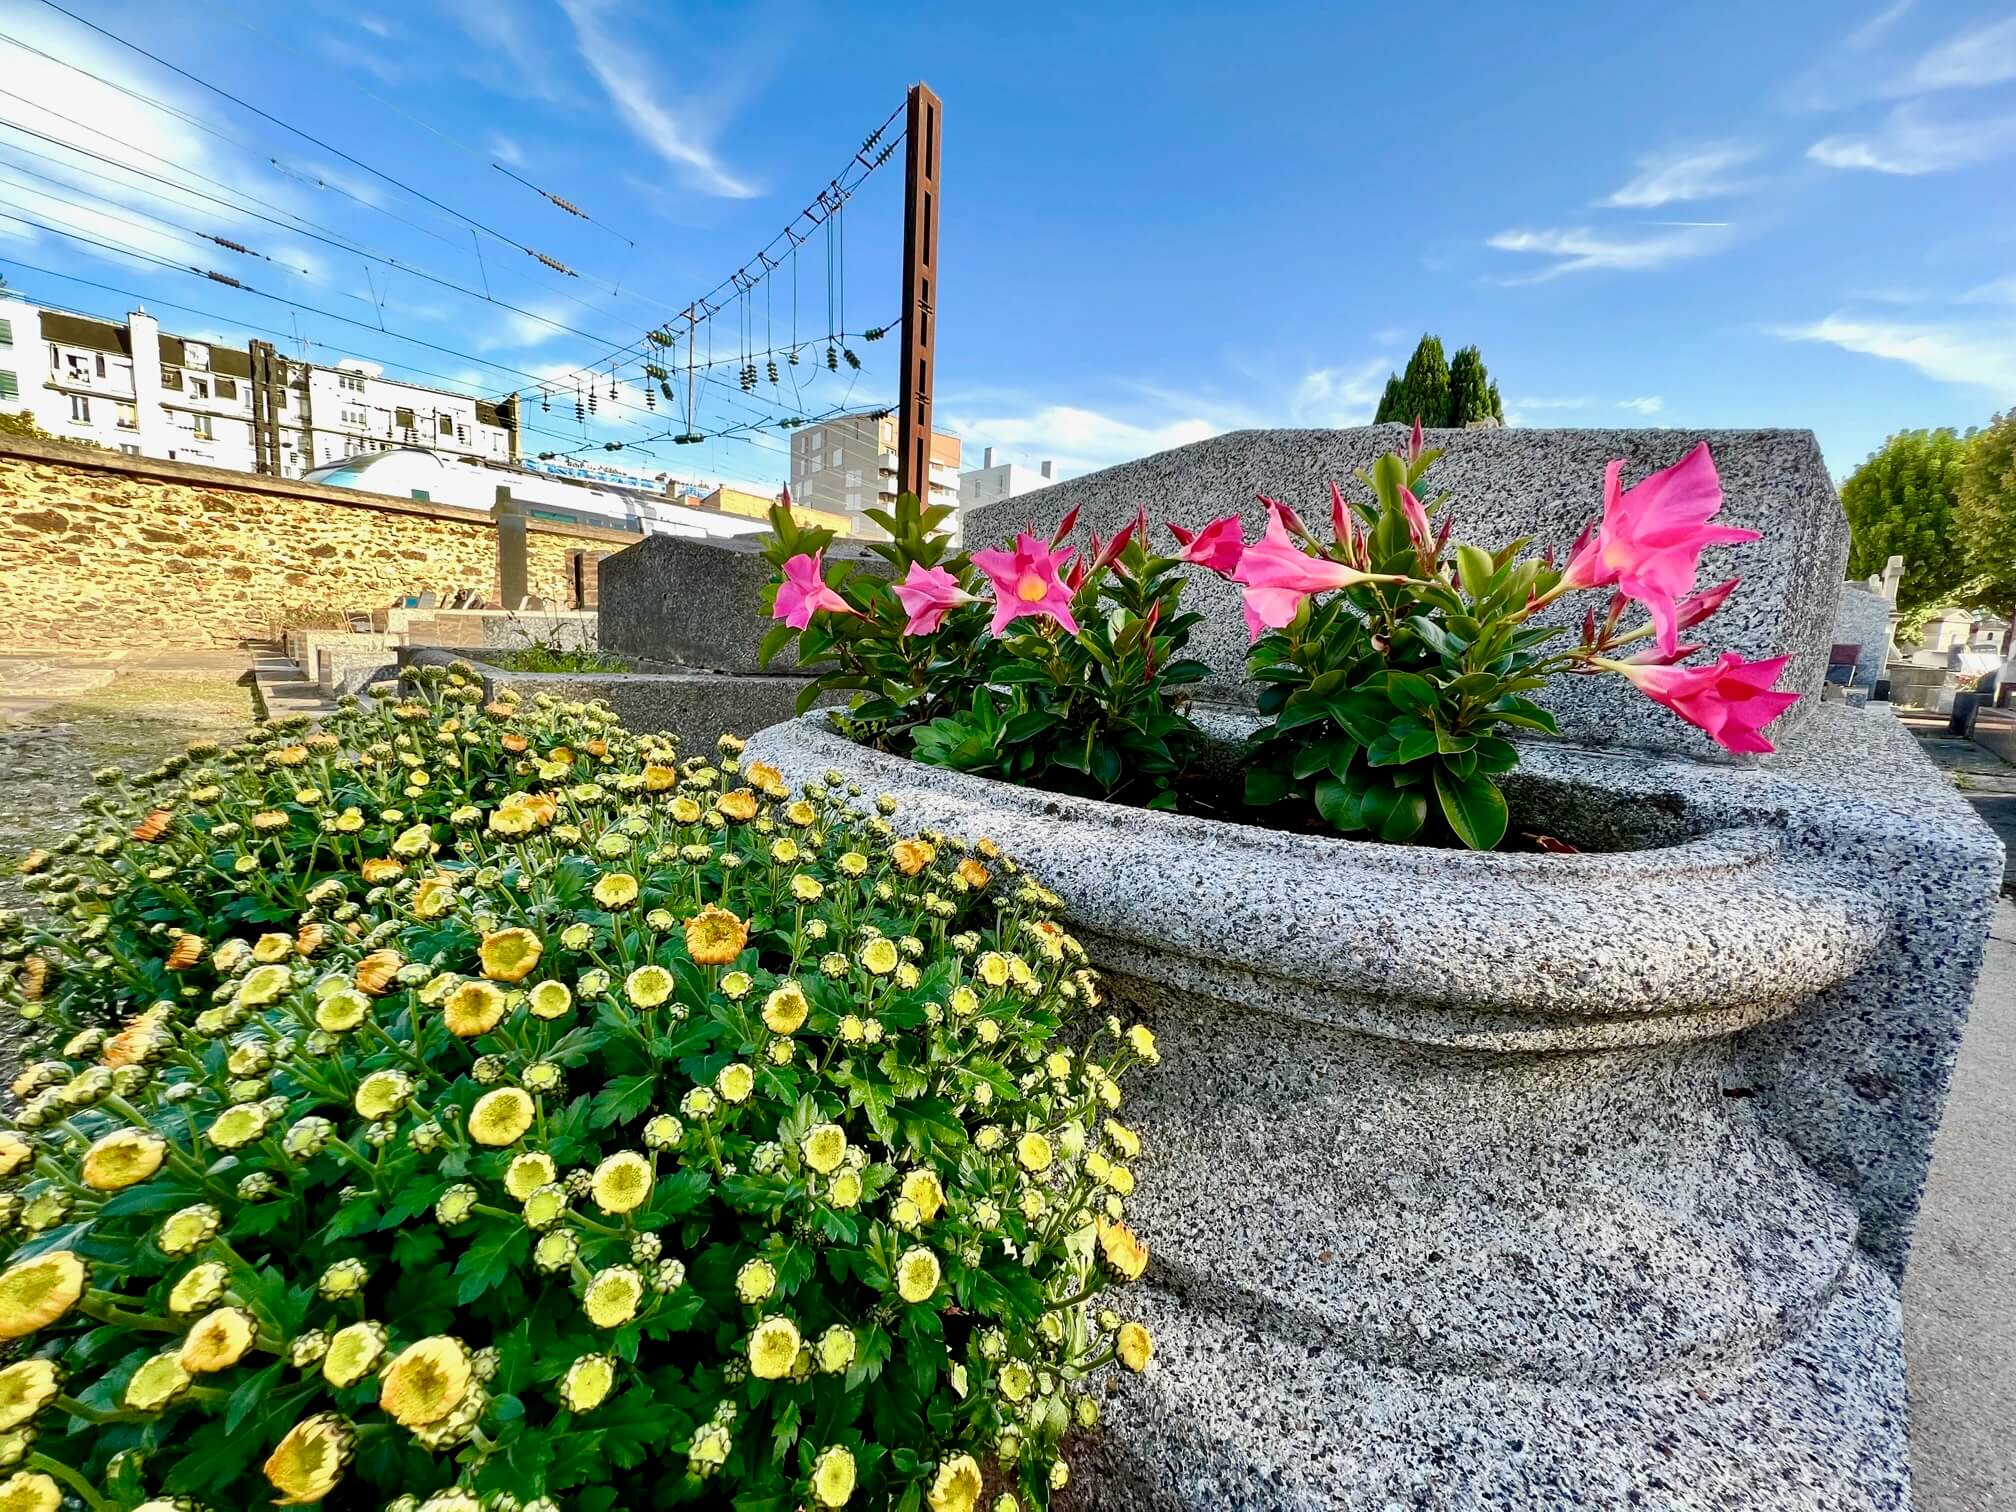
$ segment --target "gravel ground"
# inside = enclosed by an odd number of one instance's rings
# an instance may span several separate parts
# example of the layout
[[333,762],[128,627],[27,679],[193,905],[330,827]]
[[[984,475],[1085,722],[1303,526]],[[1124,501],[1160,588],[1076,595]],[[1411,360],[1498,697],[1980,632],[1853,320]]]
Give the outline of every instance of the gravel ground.
[[[230,738],[245,728],[254,716],[250,689],[241,684],[247,662],[244,657],[205,657],[190,665],[163,665],[142,660],[78,665],[75,661],[9,659],[0,663],[0,907],[33,913],[33,897],[22,889],[14,866],[27,851],[60,838],[75,825],[78,801],[92,790],[91,771],[109,764],[142,771],[201,737]],[[12,1066],[12,1022],[0,1025],[0,1068]]]

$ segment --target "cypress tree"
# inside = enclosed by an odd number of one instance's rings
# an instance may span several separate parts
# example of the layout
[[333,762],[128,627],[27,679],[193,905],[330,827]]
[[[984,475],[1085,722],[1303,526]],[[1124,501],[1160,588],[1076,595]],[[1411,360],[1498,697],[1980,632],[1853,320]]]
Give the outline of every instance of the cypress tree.
[[1458,428],[1491,417],[1491,396],[1489,380],[1477,346],[1472,345],[1458,351],[1450,367],[1450,395],[1447,425]]
[[1450,372],[1439,337],[1425,333],[1407,364],[1401,381],[1396,420],[1409,424],[1417,419],[1426,427],[1441,427],[1448,423],[1450,391]]
[[1390,374],[1375,414],[1374,423],[1398,422],[1401,418],[1398,411],[1401,400],[1401,380],[1398,374]]

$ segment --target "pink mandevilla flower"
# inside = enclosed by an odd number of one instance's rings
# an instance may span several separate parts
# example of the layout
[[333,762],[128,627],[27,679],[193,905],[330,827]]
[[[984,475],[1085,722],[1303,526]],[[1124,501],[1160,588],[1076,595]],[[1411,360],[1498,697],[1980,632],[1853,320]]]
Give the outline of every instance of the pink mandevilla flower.
[[1655,701],[1704,731],[1718,744],[1731,752],[1767,754],[1775,749],[1760,731],[1799,698],[1799,694],[1771,690],[1789,660],[1789,655],[1752,663],[1733,652],[1724,652],[1713,665],[1692,668],[1638,663],[1604,662],[1606,666],[1627,678]]
[[1178,559],[1220,574],[1230,574],[1237,565],[1244,550],[1243,533],[1239,516],[1234,514],[1211,521],[1193,533],[1173,523],[1166,526],[1179,543]]
[[939,628],[945,615],[954,608],[976,601],[974,596],[963,591],[954,577],[943,567],[926,568],[913,561],[904,582],[893,586],[892,591],[908,615],[904,635],[932,634]]
[[991,631],[998,636],[1013,620],[1030,615],[1047,615],[1074,636],[1079,630],[1070,609],[1071,593],[1059,575],[1074,553],[1048,550],[1030,533],[1019,533],[1014,550],[996,548],[972,553],[971,562],[989,578],[994,590],[994,610]]
[[1372,575],[1334,561],[1310,556],[1289,534],[1285,506],[1272,506],[1268,527],[1263,539],[1246,547],[1230,579],[1244,586],[1243,610],[1250,637],[1256,641],[1265,629],[1280,629],[1292,621],[1303,600],[1315,593],[1374,582],[1404,581],[1399,577]]
[[1707,443],[1702,441],[1675,465],[1652,474],[1630,490],[1620,490],[1623,460],[1612,460],[1606,469],[1603,520],[1577,540],[1563,576],[1566,587],[1578,588],[1614,585],[1647,608],[1662,652],[1674,649],[1680,628],[1677,601],[1692,591],[1702,550],[1710,546],[1760,540],[1760,532],[1707,524],[1720,509],[1724,497]]
[[778,588],[772,616],[801,631],[807,629],[813,615],[819,611],[857,615],[861,614],[823,580],[823,552],[796,555],[785,562],[783,569],[784,580]]

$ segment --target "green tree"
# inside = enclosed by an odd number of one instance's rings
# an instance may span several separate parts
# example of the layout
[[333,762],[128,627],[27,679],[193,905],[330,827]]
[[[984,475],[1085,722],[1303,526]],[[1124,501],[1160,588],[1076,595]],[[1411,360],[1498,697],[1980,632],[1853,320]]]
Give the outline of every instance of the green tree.
[[1841,499],[1851,527],[1850,575],[1859,578],[1881,572],[1890,555],[1902,555],[1906,568],[1897,593],[1900,612],[1951,601],[1968,581],[1969,565],[1955,533],[1954,519],[1970,441],[1950,428],[1901,432],[1891,437],[1842,486]]
[[54,440],[59,439],[39,426],[30,410],[23,410],[15,414],[0,413],[0,434],[36,440]]
[[1952,522],[1969,574],[1974,581],[1970,599],[2016,625],[2016,410],[1995,417],[1987,428],[1971,438]]
[[1398,421],[1402,394],[1401,380],[1398,374],[1390,374],[1374,417],[1375,423],[1385,423]]
[[1499,417],[1494,412],[1495,387],[1490,380],[1478,348],[1472,345],[1458,351],[1450,366],[1449,400],[1446,424],[1457,429],[1478,421]]

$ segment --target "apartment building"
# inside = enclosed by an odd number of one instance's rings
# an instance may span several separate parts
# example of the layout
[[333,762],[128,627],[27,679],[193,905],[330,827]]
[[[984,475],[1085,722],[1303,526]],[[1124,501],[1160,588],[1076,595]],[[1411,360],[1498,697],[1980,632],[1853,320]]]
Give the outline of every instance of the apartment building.
[[995,462],[995,447],[983,448],[981,467],[959,473],[958,499],[962,516],[969,510],[1052,485],[1055,481],[1053,461],[1045,460],[1036,467],[1010,462]]
[[[862,517],[866,509],[892,506],[897,496],[898,421],[891,415],[878,411],[864,411],[807,425],[793,432],[791,440],[791,494],[796,504],[849,517],[853,536],[881,537],[885,533]],[[957,507],[959,500],[960,439],[934,432],[931,438],[927,503]]]
[[[258,471],[250,351],[167,333],[145,312],[132,312],[123,323],[36,304],[0,293],[0,410],[30,412],[42,429],[61,439],[89,442],[127,453],[243,471]],[[274,390],[273,422],[281,475],[298,478],[311,467],[397,446],[417,446],[474,461],[513,462],[517,455],[515,398],[495,402],[380,377],[366,365],[347,362],[332,368],[281,359],[286,378]]]

